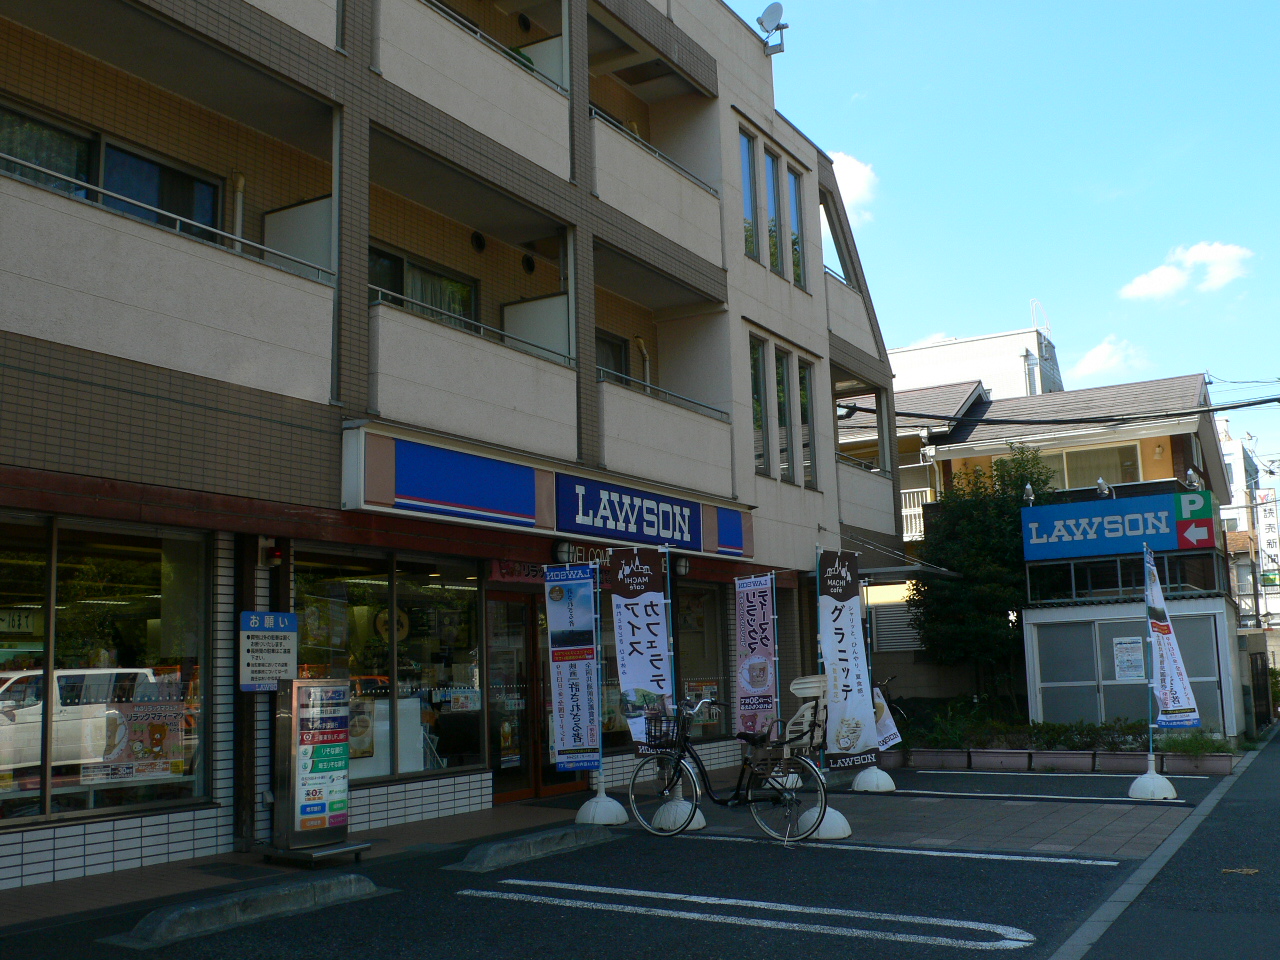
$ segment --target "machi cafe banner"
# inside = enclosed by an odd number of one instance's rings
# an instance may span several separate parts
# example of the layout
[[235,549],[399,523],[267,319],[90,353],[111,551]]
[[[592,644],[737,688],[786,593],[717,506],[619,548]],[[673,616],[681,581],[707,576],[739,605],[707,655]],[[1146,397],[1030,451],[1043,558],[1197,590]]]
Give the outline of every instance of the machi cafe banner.
[[876,717],[863,637],[856,555],[840,551],[822,551],[819,561],[819,638],[827,679],[826,760],[832,769],[874,764],[878,744]]
[[599,770],[601,763],[601,721],[598,682],[595,596],[596,568],[589,563],[545,568],[545,590],[551,663],[552,711],[556,766],[558,770]]
[[1155,723],[1161,727],[1199,727],[1201,723],[1193,692],[1187,677],[1176,638],[1167,613],[1152,551],[1144,545],[1144,557],[1147,616],[1152,647],[1155,694],[1159,710]]
[[669,638],[662,558],[655,550],[615,550],[611,560],[614,584],[612,598],[619,681],[619,711],[625,718],[634,743],[645,743],[645,715],[672,715],[672,678],[669,659]]
[[764,732],[778,715],[776,634],[774,618],[774,581],[772,573],[761,576],[735,579],[737,620],[737,672],[736,676],[738,717],[737,728],[739,732]]
[[877,745],[880,750],[884,750],[902,741],[902,738],[882,693],[878,687],[873,687],[873,698],[876,726]]

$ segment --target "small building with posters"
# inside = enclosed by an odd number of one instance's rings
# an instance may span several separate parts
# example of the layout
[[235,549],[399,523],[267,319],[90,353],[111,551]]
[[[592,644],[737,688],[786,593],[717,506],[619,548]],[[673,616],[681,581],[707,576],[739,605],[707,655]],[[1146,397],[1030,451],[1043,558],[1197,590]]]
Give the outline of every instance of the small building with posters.
[[1029,708],[1032,721],[1097,723],[1115,718],[1146,719],[1147,691],[1140,654],[1148,632],[1144,596],[1143,545],[1152,549],[1168,610],[1205,731],[1231,737],[1256,734],[1253,699],[1268,692],[1254,690],[1251,672],[1252,633],[1241,630],[1237,598],[1233,595],[1218,501],[1212,491],[1190,488],[1179,481],[1158,481],[1065,492],[1054,505],[1025,507],[1022,520],[1029,603],[1023,614]]

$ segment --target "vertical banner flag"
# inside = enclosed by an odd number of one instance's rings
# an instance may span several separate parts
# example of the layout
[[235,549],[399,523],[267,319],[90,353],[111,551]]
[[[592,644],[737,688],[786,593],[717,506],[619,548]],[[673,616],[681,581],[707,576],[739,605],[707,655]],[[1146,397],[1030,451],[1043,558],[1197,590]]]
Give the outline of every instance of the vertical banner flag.
[[864,645],[856,555],[840,551],[824,551],[820,553],[818,574],[820,631],[819,638],[827,679],[827,710],[826,737],[827,763],[833,769],[874,764],[878,745],[876,714]]
[[773,576],[767,575],[735,579],[737,620],[737,672],[736,676],[738,717],[738,732],[764,732],[778,715],[776,676],[776,643],[774,613]]
[[669,658],[668,621],[661,556],[657,551],[636,549],[625,551],[615,549],[612,556],[614,587],[612,597],[619,682],[619,711],[626,719],[634,743],[645,743],[645,715],[669,715],[673,714],[672,679]]
[[1154,689],[1159,710],[1155,723],[1161,727],[1199,727],[1201,723],[1193,693],[1186,674],[1175,635],[1167,613],[1152,550],[1144,545],[1145,586],[1147,613],[1152,650]]
[[873,697],[876,727],[877,745],[881,751],[903,741],[883,695],[879,687],[873,687]]
[[545,590],[550,653],[555,757],[557,770],[599,770],[601,763],[600,711],[597,664],[595,595],[596,571],[590,563],[545,568]]

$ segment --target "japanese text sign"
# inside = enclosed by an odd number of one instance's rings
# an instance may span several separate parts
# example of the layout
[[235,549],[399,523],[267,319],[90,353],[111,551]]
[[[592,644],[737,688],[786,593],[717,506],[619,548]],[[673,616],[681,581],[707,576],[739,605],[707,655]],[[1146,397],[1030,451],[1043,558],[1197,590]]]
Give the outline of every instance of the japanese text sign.
[[862,627],[862,615],[856,555],[839,551],[825,551],[820,554],[818,575],[819,637],[827,681],[827,707],[826,740],[827,762],[833,769],[874,763],[878,744],[876,716]]
[[737,729],[741,732],[764,732],[778,715],[776,626],[774,620],[774,581],[771,573],[761,576],[735,579],[737,622],[737,664],[736,679],[738,716]]
[[670,661],[668,620],[661,556],[656,550],[614,550],[612,561],[614,583],[612,597],[619,680],[619,710],[626,719],[633,741],[638,744],[645,741],[645,715],[669,715],[672,711],[672,678]]
[[240,615],[240,690],[249,692],[277,691],[277,680],[297,678],[298,624],[297,615],[293,613],[253,612],[245,611]]
[[553,737],[557,770],[599,770],[601,762],[601,723],[596,638],[595,592],[597,572],[591,564],[545,567],[545,590],[551,665],[551,685]]

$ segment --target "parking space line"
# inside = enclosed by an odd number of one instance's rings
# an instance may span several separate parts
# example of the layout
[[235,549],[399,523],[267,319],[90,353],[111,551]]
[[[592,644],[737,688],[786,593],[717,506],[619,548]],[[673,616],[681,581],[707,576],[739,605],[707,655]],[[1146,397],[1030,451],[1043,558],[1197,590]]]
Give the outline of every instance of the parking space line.
[[[999,776],[1007,776],[1074,777],[1112,777],[1132,779],[1136,776],[1132,773],[1072,772],[1022,771],[939,770],[928,770],[912,769],[913,774],[938,775]],[[1206,775],[1180,775],[1172,774],[1167,775],[1167,779],[1211,779]]]
[[975,799],[1034,800],[1060,802],[1091,802],[1120,803],[1132,805],[1183,806],[1192,806],[1191,802],[1184,800],[1157,800],[1122,797],[1105,797],[1058,795],[988,793],[955,791],[897,789],[893,793],[899,795]]
[[[1065,857],[974,852],[966,851],[891,847],[838,842],[805,841],[801,844],[804,848],[833,849],[946,858],[971,859],[1114,867],[1121,863],[1117,860],[1088,859]],[[745,837],[699,834],[681,834],[679,839],[706,840],[745,843],[772,844],[776,841]]]
[[758,911],[868,920],[900,925],[936,927],[996,935],[999,939],[975,940],[944,936],[790,921],[771,918],[677,910],[626,903],[617,903],[491,890],[466,889],[458,891],[458,895],[609,912],[613,912],[833,936],[952,947],[976,950],[1009,950],[1026,948],[1036,942],[1035,936],[1016,927],[980,922],[739,899],[544,881],[504,880],[502,884],[635,899],[670,900],[712,906],[744,908]]

